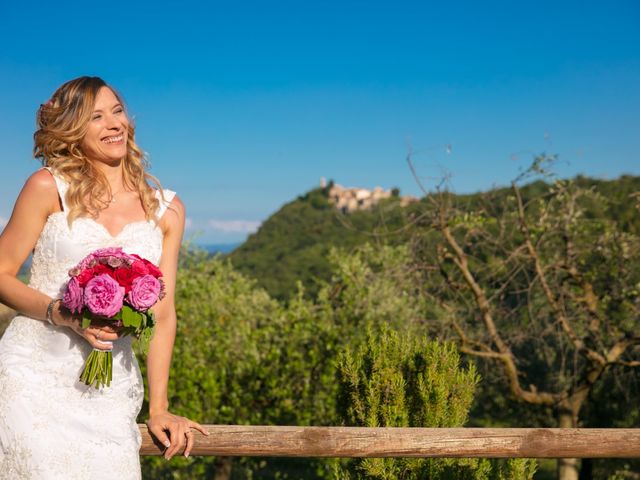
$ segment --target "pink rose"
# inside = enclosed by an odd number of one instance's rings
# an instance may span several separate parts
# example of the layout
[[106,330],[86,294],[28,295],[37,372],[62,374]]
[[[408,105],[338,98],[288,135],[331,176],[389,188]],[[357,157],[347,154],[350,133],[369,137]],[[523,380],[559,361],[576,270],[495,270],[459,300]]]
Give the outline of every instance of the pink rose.
[[82,309],[83,305],[83,291],[81,287],[77,277],[73,277],[68,283],[62,301],[64,306],[68,309],[73,313],[80,313]]
[[144,275],[133,280],[131,290],[127,295],[127,300],[136,310],[145,311],[156,303],[158,300],[162,286],[158,279],[151,275]]
[[89,280],[84,290],[84,297],[86,305],[93,314],[108,317],[112,317],[122,308],[125,291],[109,274],[101,274]]
[[84,270],[93,266],[91,262],[95,262],[94,256],[90,254],[82,260],[78,265],[70,270],[69,273],[72,276],[76,276],[80,272]]

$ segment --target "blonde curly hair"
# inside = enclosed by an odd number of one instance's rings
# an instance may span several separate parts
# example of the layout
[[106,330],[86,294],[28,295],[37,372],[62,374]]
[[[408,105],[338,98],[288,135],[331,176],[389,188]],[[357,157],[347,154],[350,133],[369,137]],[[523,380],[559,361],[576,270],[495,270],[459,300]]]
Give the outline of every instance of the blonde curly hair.
[[[97,218],[99,212],[110,204],[105,198],[111,198],[112,194],[109,183],[104,175],[82,151],[81,143],[87,131],[98,92],[103,87],[109,88],[124,107],[123,99],[115,90],[99,77],[82,76],[65,83],[56,90],[48,102],[41,105],[37,113],[37,129],[34,135],[34,157],[40,160],[43,166],[50,167],[69,184],[65,199],[68,209],[67,221],[70,227],[76,218],[86,216]],[[123,180],[126,187],[138,192],[148,220],[158,221],[156,215],[159,205],[154,190],[148,182],[153,182],[163,198],[161,185],[157,178],[147,172],[149,164],[142,150],[136,145],[133,122],[129,120],[127,147],[127,153],[123,161]]]

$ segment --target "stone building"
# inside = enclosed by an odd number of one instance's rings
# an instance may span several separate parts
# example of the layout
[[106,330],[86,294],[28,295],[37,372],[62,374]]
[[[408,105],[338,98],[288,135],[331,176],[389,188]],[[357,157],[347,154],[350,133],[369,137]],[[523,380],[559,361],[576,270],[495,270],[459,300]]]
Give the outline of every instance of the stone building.
[[[328,194],[330,202],[334,204],[336,208],[340,210],[344,213],[347,213],[358,210],[365,210],[369,209],[381,200],[392,197],[392,190],[385,190],[381,187],[377,186],[372,190],[355,187],[345,187],[339,184],[333,184],[330,188]],[[401,206],[405,206],[418,200],[416,197],[410,196],[399,197]],[[321,181],[321,186],[323,187],[327,184]]]

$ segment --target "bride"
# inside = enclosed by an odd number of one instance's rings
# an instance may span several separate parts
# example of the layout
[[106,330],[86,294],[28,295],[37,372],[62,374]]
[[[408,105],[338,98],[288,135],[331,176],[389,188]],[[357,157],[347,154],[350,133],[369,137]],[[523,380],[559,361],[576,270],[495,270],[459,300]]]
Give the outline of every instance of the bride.
[[[208,434],[204,426],[169,412],[167,386],[176,326],[174,295],[178,256],[185,220],[184,206],[172,190],[162,190],[156,178],[145,171],[146,164],[134,138],[134,132],[120,96],[99,77],[81,77],[63,84],[38,111],[34,154],[45,166],[29,177],[17,199],[10,219],[0,237],[0,301],[18,312],[0,341],[0,479],[59,479],[140,478],[139,450],[141,440],[136,421],[143,399],[143,383],[130,339],[106,324],[81,329],[81,320],[63,307],[60,300],[72,267],[97,248],[115,246],[148,259],[160,267],[166,287],[166,296],[153,307],[157,324],[147,357],[149,396],[148,430],[166,447],[164,456],[168,459],[181,452],[187,457],[193,446],[193,429]],[[77,380],[91,349],[110,349],[113,354],[113,379],[111,386],[94,389]],[[15,277],[31,251],[33,257],[28,286]]]

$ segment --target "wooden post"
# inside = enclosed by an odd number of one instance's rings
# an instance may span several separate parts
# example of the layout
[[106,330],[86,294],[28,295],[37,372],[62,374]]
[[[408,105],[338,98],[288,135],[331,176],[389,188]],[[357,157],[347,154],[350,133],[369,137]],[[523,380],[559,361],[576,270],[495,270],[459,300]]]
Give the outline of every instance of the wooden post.
[[[494,458],[619,458],[640,457],[640,429],[527,428],[383,428],[210,425],[206,425],[211,435],[205,436],[195,430],[195,446],[190,454],[198,455],[289,457],[471,457]],[[165,448],[159,444],[154,443],[145,425],[140,425],[142,440],[141,455],[160,455]]]

